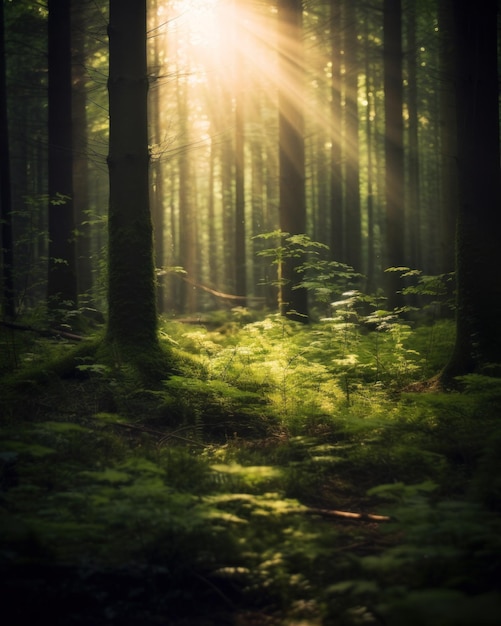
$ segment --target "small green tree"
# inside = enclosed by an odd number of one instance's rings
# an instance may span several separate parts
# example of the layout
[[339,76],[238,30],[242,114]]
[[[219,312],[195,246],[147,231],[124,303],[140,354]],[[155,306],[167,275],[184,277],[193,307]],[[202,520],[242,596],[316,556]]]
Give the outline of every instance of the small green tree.
[[[271,281],[271,285],[277,288],[277,305],[280,315],[287,315],[292,313],[294,317],[301,316],[300,311],[290,311],[290,303],[287,298],[288,292],[297,289],[306,290],[308,286],[303,279],[305,270],[310,266],[305,264],[306,255],[315,255],[318,249],[329,249],[326,245],[319,242],[312,241],[308,235],[301,234],[292,235],[279,229],[268,233],[263,233],[255,236],[254,239],[273,240],[277,242],[276,246],[260,250],[256,255],[272,259],[272,264],[276,266],[277,275],[275,280]],[[293,281],[286,272],[286,267],[290,266],[291,262],[299,276]]]

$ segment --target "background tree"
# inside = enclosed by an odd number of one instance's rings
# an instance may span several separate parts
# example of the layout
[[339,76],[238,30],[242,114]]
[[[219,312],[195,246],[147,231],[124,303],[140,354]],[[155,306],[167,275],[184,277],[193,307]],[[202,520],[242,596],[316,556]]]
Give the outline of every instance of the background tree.
[[330,239],[331,253],[336,261],[346,261],[344,246],[343,182],[342,168],[341,135],[342,102],[341,79],[342,48],[341,39],[341,0],[332,0],[330,4],[331,71],[331,84],[330,133],[331,152],[330,159]]
[[[384,105],[385,127],[385,170],[386,232],[386,262],[388,267],[396,267],[405,265],[404,195],[404,158],[403,135],[403,87],[402,64],[402,21],[401,0],[384,0],[383,12],[384,26]],[[393,271],[388,274],[387,288],[388,306],[392,308],[401,305],[401,299],[398,294],[400,288],[399,275]]]
[[[302,0],[279,0],[277,7],[278,11],[279,39],[278,43],[280,64],[278,105],[279,109],[279,140],[280,198],[279,202],[280,228],[283,232],[293,235],[306,233],[305,168],[303,102],[304,83],[302,49]],[[294,288],[302,281],[297,269],[303,260],[299,257],[291,256],[284,260],[283,271],[283,301],[281,305],[281,313],[293,312],[293,317],[306,322],[308,312],[307,293],[304,288]]]
[[72,135],[71,5],[70,0],[48,0],[48,73],[49,77],[48,104],[49,163],[48,182],[49,205],[48,214],[49,253],[47,291],[49,308],[56,312],[63,308],[76,308],[78,299],[76,264],[75,221],[73,203],[73,158]]
[[2,274],[2,315],[7,318],[13,318],[15,314],[14,271],[13,238],[12,211],[10,164],[9,133],[7,103],[6,68],[4,14],[3,1],[0,5],[0,203],[1,237],[2,256],[1,260]]
[[362,251],[360,181],[359,116],[358,107],[359,92],[358,85],[359,73],[358,68],[359,60],[358,19],[356,7],[354,3],[347,0],[344,4],[345,21],[344,26],[345,92],[345,159],[346,163],[345,176],[345,213],[346,247],[345,261],[359,272],[362,268]]
[[453,34],[453,0],[440,0],[438,16],[439,32],[439,60],[440,76],[439,101],[440,155],[441,195],[440,204],[440,272],[454,272],[455,264],[455,237],[457,213],[457,208],[459,203],[458,188],[457,145],[457,124],[455,86],[454,82],[456,73]]
[[88,173],[89,169],[88,128],[87,111],[88,101],[87,38],[86,27],[90,18],[88,2],[71,2],[71,41],[72,63],[72,127],[73,205],[75,224],[77,284],[79,296],[85,295],[86,304],[90,304],[92,300],[92,231],[90,222],[89,207],[90,199]]

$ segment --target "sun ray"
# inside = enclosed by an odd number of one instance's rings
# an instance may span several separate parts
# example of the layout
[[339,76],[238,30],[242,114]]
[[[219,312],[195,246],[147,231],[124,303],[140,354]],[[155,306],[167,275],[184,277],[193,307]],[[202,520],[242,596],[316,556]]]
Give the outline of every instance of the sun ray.
[[[223,98],[234,103],[238,92],[251,108],[263,92],[275,109],[279,106],[278,93],[282,94],[281,102],[292,103],[306,112],[306,133],[322,133],[326,143],[344,140],[347,154],[351,151],[352,138],[340,136],[341,123],[330,114],[329,95],[318,96],[318,77],[311,78],[307,59],[302,61],[302,54],[308,55],[308,46],[304,46],[305,50],[298,51],[292,37],[289,37],[287,28],[280,27],[278,9],[270,4],[245,0],[171,0],[160,5],[158,18],[165,41],[165,63],[171,67],[164,72],[168,77],[177,74],[176,83],[189,82],[191,96],[200,102],[202,120],[197,123],[201,143],[220,140],[225,134],[224,124],[230,130],[235,122],[234,118],[219,119],[218,110],[223,108]],[[284,62],[295,68],[295,72],[283,71]],[[332,77],[325,74],[324,81],[332,81]],[[330,88],[339,90],[341,86],[334,84]]]

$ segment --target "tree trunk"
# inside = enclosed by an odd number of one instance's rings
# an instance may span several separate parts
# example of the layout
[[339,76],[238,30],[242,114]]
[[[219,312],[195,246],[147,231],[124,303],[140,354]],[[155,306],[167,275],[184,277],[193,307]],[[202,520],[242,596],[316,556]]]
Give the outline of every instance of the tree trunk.
[[[149,93],[149,116],[151,120],[152,134],[151,140],[155,147],[156,155],[151,167],[151,185],[152,189],[151,198],[152,205],[151,209],[154,235],[154,253],[155,267],[159,269],[163,268],[165,264],[164,238],[165,222],[165,215],[164,204],[165,200],[164,187],[165,172],[161,155],[162,131],[162,114],[161,105],[164,93],[160,76],[163,59],[161,49],[162,43],[160,37],[154,37],[150,46],[151,62],[154,79],[153,86]],[[164,277],[160,276],[157,283],[157,309],[161,314],[164,310],[165,289],[164,284]],[[149,26],[150,31],[155,32],[158,28],[158,0],[151,4],[152,14]]]
[[49,161],[49,182],[48,186],[49,200],[49,254],[47,295],[49,309],[59,318],[61,309],[75,308],[77,304],[77,292],[75,225],[73,201],[73,186],[72,105],[71,40],[71,0],[49,0],[48,35],[49,83],[48,95]]
[[330,17],[331,25],[331,53],[332,67],[331,94],[332,98],[330,116],[331,121],[330,190],[330,210],[331,218],[330,241],[331,253],[334,260],[345,262],[346,258],[344,244],[343,190],[342,167],[341,132],[342,97],[341,92],[341,39],[340,35],[341,15],[341,0],[332,0]]
[[417,73],[417,57],[419,53],[416,38],[416,8],[415,3],[411,2],[411,6],[407,12],[407,67],[408,135],[408,158],[407,162],[408,174],[408,201],[407,214],[409,250],[410,267],[422,269],[420,254],[421,250],[420,240],[421,234],[420,195],[419,141],[418,128],[418,96]]
[[359,139],[358,92],[358,25],[356,8],[351,0],[345,0],[345,105],[346,115],[345,119],[346,129],[345,145],[346,165],[345,217],[346,223],[346,262],[357,271],[361,271],[361,213],[360,190]]
[[5,52],[5,36],[3,6],[3,1],[0,5],[0,151],[0,203],[1,237],[2,256],[1,260],[2,272],[2,315],[4,319],[13,319],[15,315],[14,279],[13,268],[14,263],[13,244],[12,211],[9,140],[8,125],[6,75]]
[[454,89],[454,77],[456,73],[452,38],[453,0],[440,0],[439,5],[439,38],[440,85],[439,92],[441,182],[440,213],[440,257],[439,262],[440,272],[445,273],[454,271],[455,265],[455,236],[458,202],[459,204],[458,190],[457,151],[457,128],[456,105]]
[[[386,211],[386,262],[388,267],[396,267],[405,265],[404,223],[404,163],[403,140],[403,91],[402,68],[402,23],[401,0],[384,0],[383,15],[384,50],[385,139],[385,166],[386,170],[385,181]],[[398,272],[388,272],[387,277],[387,289],[388,307],[392,309],[401,305],[402,301],[399,292],[402,286]]]
[[[302,37],[302,0],[279,0],[278,5],[280,81],[279,85],[279,167],[280,171],[279,200],[280,229],[291,235],[306,233],[305,170],[303,102],[302,95],[304,91],[303,78]],[[295,288],[303,278],[297,270],[304,259],[299,258],[285,258],[282,270],[283,286],[283,300],[280,313],[289,315],[293,319],[306,322],[308,318],[307,291],[303,288]]]
[[86,296],[86,305],[91,304],[92,277],[91,227],[89,213],[88,147],[87,136],[87,100],[86,37],[86,21],[88,17],[85,4],[74,2],[71,7],[72,13],[72,80],[73,88],[72,103],[73,121],[72,125],[73,157],[73,185],[74,197],[73,201],[75,217],[78,232],[76,242],[77,281],[79,293]]
[[[235,75],[236,92],[235,97],[235,292],[237,296],[247,297],[246,250],[246,230],[245,207],[245,149],[244,98],[245,91],[241,77],[245,75],[244,66],[244,58],[242,52],[237,51],[237,65]],[[246,300],[242,300],[241,305],[246,307]]]
[[442,376],[447,381],[456,376],[475,372],[500,374],[501,350],[501,248],[499,244],[499,235],[501,231],[501,189],[500,166],[497,55],[497,0],[485,0],[481,10],[472,11],[468,4],[458,3],[453,4],[454,45],[456,64],[456,97],[458,128],[458,164],[459,198],[456,255],[457,291],[456,327],[457,332],[454,352]]
[[137,352],[144,354],[149,348],[158,346],[156,302],[151,219],[149,203],[149,162],[147,120],[147,95],[148,87],[146,53],[146,0],[110,0],[110,15],[109,32],[110,60],[109,77],[110,137],[108,162],[110,191],[109,208],[109,273],[108,294],[109,308],[106,340],[113,350],[119,349],[119,358],[132,358]]

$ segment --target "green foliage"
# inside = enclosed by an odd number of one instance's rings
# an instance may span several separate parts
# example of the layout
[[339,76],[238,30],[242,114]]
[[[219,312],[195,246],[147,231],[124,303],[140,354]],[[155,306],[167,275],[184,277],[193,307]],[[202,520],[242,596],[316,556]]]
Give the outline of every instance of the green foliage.
[[[350,289],[331,309],[333,315],[307,327],[274,314],[257,321],[232,316],[222,332],[165,321],[160,335],[173,354],[173,369],[162,381],[150,380],[117,358],[97,360],[95,342],[75,348],[43,339],[38,346],[19,343],[17,383],[9,379],[0,434],[0,569],[11,591],[31,585],[35,599],[61,597],[77,608],[74,597],[85,597],[87,609],[68,609],[71,619],[101,624],[107,611],[122,624],[133,614],[149,626],[144,606],[158,619],[208,619],[210,624],[226,623],[241,611],[253,611],[278,623],[373,624],[468,624],[472,614],[487,625],[500,600],[491,581],[500,575],[499,481],[501,384],[498,379],[475,375],[461,379],[461,393],[416,393],[413,386],[401,390],[441,361],[429,345],[449,346],[452,338],[446,323],[418,328],[385,310],[382,302]],[[329,510],[390,514],[389,524],[336,518]],[[46,573],[50,563],[59,575]],[[41,578],[32,572],[42,566]]]

